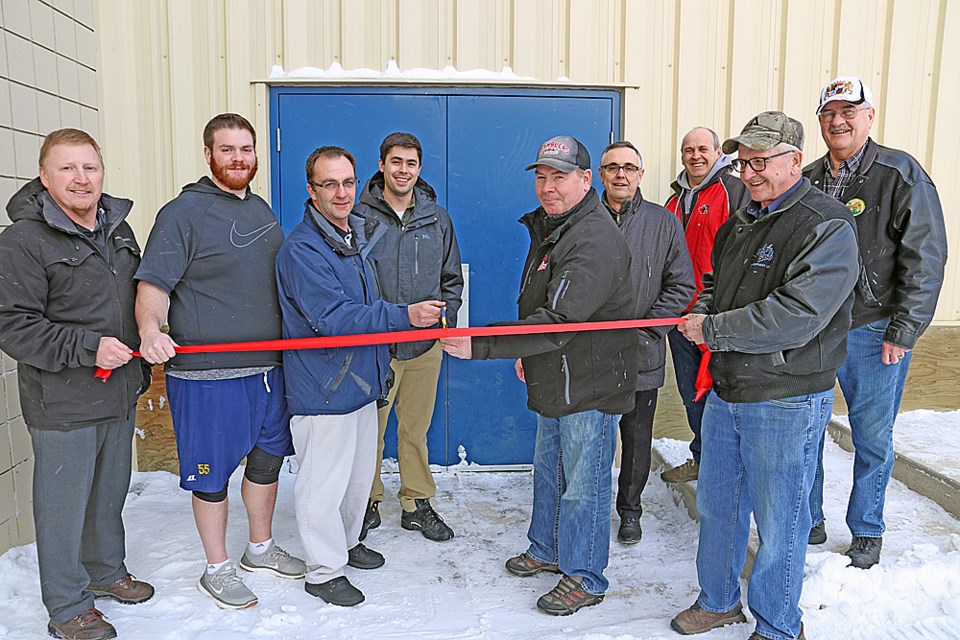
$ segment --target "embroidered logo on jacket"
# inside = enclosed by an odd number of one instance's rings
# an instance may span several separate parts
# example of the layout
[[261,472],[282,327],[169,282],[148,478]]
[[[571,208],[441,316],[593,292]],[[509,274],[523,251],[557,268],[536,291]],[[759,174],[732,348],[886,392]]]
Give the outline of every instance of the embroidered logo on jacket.
[[707,215],[709,212],[709,204],[705,203],[698,209],[698,213],[703,215]]
[[537,271],[542,271],[548,268],[548,256],[545,255],[540,265],[538,266]]
[[750,265],[751,267],[766,268],[770,268],[775,254],[773,244],[766,244],[757,251],[754,257],[755,261]]

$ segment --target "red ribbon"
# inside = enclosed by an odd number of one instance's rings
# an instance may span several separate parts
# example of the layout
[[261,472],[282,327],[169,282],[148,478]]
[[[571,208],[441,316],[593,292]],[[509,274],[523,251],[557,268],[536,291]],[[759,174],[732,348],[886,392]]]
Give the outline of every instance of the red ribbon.
[[[256,341],[199,345],[179,346],[175,347],[177,354],[200,353],[248,352],[366,346],[419,341],[453,337],[480,337],[575,332],[605,330],[617,330],[658,326],[672,326],[680,323],[683,318],[656,318],[651,319],[549,324],[525,325],[504,325],[472,328],[422,329],[379,333]],[[111,370],[98,368],[94,376],[105,382],[110,376]],[[133,352],[134,356],[140,357],[140,352]]]
[[702,353],[698,371],[695,382],[696,395],[694,401],[698,402],[711,390],[713,382],[708,367],[711,356],[711,352],[705,344],[700,344],[699,347]]

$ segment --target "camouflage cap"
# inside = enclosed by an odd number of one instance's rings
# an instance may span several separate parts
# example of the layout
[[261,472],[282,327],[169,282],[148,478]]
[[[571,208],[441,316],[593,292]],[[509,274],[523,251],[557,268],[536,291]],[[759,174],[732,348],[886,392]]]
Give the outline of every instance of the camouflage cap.
[[804,138],[803,126],[800,122],[779,111],[767,111],[759,114],[750,120],[743,128],[740,135],[726,140],[722,146],[723,153],[731,154],[737,151],[740,144],[757,151],[764,151],[772,148],[781,143],[786,143],[796,147],[802,149]]

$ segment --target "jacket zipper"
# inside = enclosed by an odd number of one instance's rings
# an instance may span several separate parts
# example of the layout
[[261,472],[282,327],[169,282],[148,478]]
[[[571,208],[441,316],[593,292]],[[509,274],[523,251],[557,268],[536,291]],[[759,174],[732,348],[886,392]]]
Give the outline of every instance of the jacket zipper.
[[566,354],[561,354],[561,360],[562,370],[564,374],[564,398],[567,405],[571,405],[570,392],[570,373],[569,366]]
[[414,239],[414,246],[415,250],[414,273],[415,276],[419,275],[419,234],[415,234]]

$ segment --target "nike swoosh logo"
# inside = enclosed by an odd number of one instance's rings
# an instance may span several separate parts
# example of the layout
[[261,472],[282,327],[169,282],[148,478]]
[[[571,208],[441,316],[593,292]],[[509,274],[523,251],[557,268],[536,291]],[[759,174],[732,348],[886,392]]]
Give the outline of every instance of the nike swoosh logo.
[[222,594],[224,590],[224,587],[217,588],[214,584],[210,584],[209,586],[210,590],[217,594],[218,595]]
[[230,240],[232,245],[237,248],[244,248],[253,244],[276,226],[279,222],[273,222],[253,231],[246,233],[240,233],[237,229],[235,220],[230,232]]

